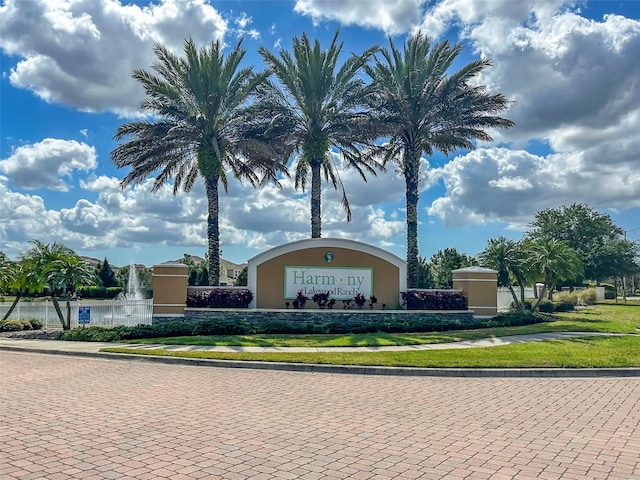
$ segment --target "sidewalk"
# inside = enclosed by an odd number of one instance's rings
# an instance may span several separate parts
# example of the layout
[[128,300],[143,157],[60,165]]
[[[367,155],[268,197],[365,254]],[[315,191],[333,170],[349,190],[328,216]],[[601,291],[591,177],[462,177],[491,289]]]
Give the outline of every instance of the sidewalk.
[[580,338],[592,336],[616,336],[625,334],[590,332],[559,332],[555,333],[543,333],[497,337],[446,343],[396,346],[331,347],[268,347],[222,346],[178,345],[156,344],[133,344],[102,342],[87,342],[25,339],[0,337],[0,349],[8,349],[35,350],[44,352],[87,353],[98,353],[101,349],[111,347],[141,350],[148,350],[163,349],[167,351],[181,351],[234,352],[268,353],[289,352],[334,352],[338,353],[353,352],[410,351],[479,348],[557,339]]
[[81,342],[21,339],[0,337],[0,350],[92,357],[113,360],[140,361],[199,366],[297,371],[323,373],[342,373],[376,375],[473,377],[617,377],[640,376],[640,368],[587,368],[583,369],[555,368],[515,368],[509,369],[489,368],[483,369],[394,367],[305,364],[274,362],[198,359],[164,356],[106,353],[99,350],[110,347],[143,350],[163,349],[167,351],[250,352],[262,353],[273,352],[342,352],[417,351],[491,347],[557,339],[582,338],[592,336],[617,336],[626,334],[588,332],[557,332],[499,337],[448,343],[399,346],[357,347],[260,347],[173,345],[157,344],[131,344],[100,342]]

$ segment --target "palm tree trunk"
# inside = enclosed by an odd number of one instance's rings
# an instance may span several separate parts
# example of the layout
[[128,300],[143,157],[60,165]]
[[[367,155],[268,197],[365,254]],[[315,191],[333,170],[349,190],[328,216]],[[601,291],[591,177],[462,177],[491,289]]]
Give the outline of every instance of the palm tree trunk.
[[60,322],[63,328],[63,330],[67,330],[70,329],[70,325],[68,328],[65,322],[63,314],[56,296],[52,292],[51,298],[56,312]]
[[71,320],[71,308],[70,295],[68,292],[66,300],[66,309],[67,313],[66,320],[66,324],[64,330],[70,330]]
[[407,288],[415,288],[417,284],[419,267],[418,262],[418,227],[417,210],[419,198],[419,167],[420,155],[412,156],[411,152],[405,152],[404,165],[404,172],[406,187],[406,211],[407,233]]
[[2,319],[2,321],[7,320],[19,302],[22,296],[21,292],[18,292],[14,300],[9,309]]
[[509,284],[508,287],[514,301],[514,305],[516,306],[517,310],[521,310],[522,309],[516,293],[511,284]]
[[312,177],[311,194],[311,238],[321,238],[321,170],[320,162],[316,161],[312,161],[311,164]]
[[210,178],[205,178],[205,186],[208,203],[207,234],[208,238],[208,258],[209,262],[208,269],[208,281],[210,286],[217,286],[220,282],[220,252],[219,229],[219,207],[218,184],[218,176],[213,176]]

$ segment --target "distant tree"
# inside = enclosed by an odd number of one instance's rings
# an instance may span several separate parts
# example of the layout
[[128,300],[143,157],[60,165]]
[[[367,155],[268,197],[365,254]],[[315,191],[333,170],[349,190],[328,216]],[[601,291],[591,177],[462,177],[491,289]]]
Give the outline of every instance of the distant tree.
[[598,285],[602,279],[620,275],[616,260],[612,255],[612,251],[608,246],[623,239],[624,231],[616,225],[608,214],[601,214],[585,204],[575,203],[569,206],[547,209],[536,213],[534,221],[530,225],[530,230],[527,236],[533,239],[553,239],[564,242],[576,251],[584,266],[584,274],[586,278],[595,280]]
[[567,242],[555,239],[538,238],[524,241],[524,248],[527,254],[527,259],[533,271],[539,272],[543,279],[543,287],[542,291],[533,307],[534,310],[538,308],[547,291],[551,292],[557,283],[562,280],[568,280],[579,278],[583,273],[583,267],[582,262],[577,252],[569,246]]
[[97,275],[100,281],[104,287],[108,288],[117,286],[118,284],[115,273],[109,263],[107,258],[105,257],[104,261],[98,264],[97,271]]
[[4,293],[13,279],[14,275],[14,264],[7,257],[3,252],[0,252],[0,294]]
[[234,286],[247,286],[248,280],[247,276],[248,274],[248,267],[245,266],[237,277],[234,283]]
[[[497,270],[497,283],[498,287],[504,287],[508,288],[513,298],[514,304],[519,311],[524,307],[524,287],[526,280],[526,273],[527,267],[525,253],[520,243],[503,237],[489,240],[486,247],[478,256],[478,260],[481,266]],[[520,297],[517,296],[513,286],[516,284],[520,287]]]
[[416,286],[415,288],[423,289],[434,288],[435,283],[431,269],[431,267],[428,262],[425,258],[418,256],[418,273]]
[[52,287],[52,291],[61,290],[66,299],[66,319],[62,317],[58,310],[59,319],[62,325],[64,330],[69,330],[71,326],[71,299],[78,287],[85,286],[95,285],[97,279],[93,267],[78,256],[74,254],[68,254],[56,258],[50,263],[46,269],[47,273],[47,281]]
[[452,288],[453,284],[453,279],[452,270],[471,266],[477,263],[474,258],[460,253],[454,248],[448,248],[439,251],[431,257],[430,263],[434,276],[435,288]]

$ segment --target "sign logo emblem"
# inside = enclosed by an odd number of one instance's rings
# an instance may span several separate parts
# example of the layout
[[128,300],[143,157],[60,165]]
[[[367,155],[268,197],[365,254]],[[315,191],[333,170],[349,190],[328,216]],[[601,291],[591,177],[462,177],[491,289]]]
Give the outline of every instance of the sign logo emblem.
[[327,263],[331,263],[332,262],[334,258],[334,254],[330,251],[327,251],[324,256],[324,258]]

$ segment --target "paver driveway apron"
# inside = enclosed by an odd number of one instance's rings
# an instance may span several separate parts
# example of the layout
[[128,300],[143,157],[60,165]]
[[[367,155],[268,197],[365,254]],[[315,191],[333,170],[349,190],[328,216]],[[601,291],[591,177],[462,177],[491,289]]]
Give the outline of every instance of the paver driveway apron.
[[242,478],[397,478],[640,478],[640,379],[631,378],[447,378],[333,374],[210,368],[0,351],[2,375],[0,394],[0,475],[1,479],[133,478],[141,479]]

